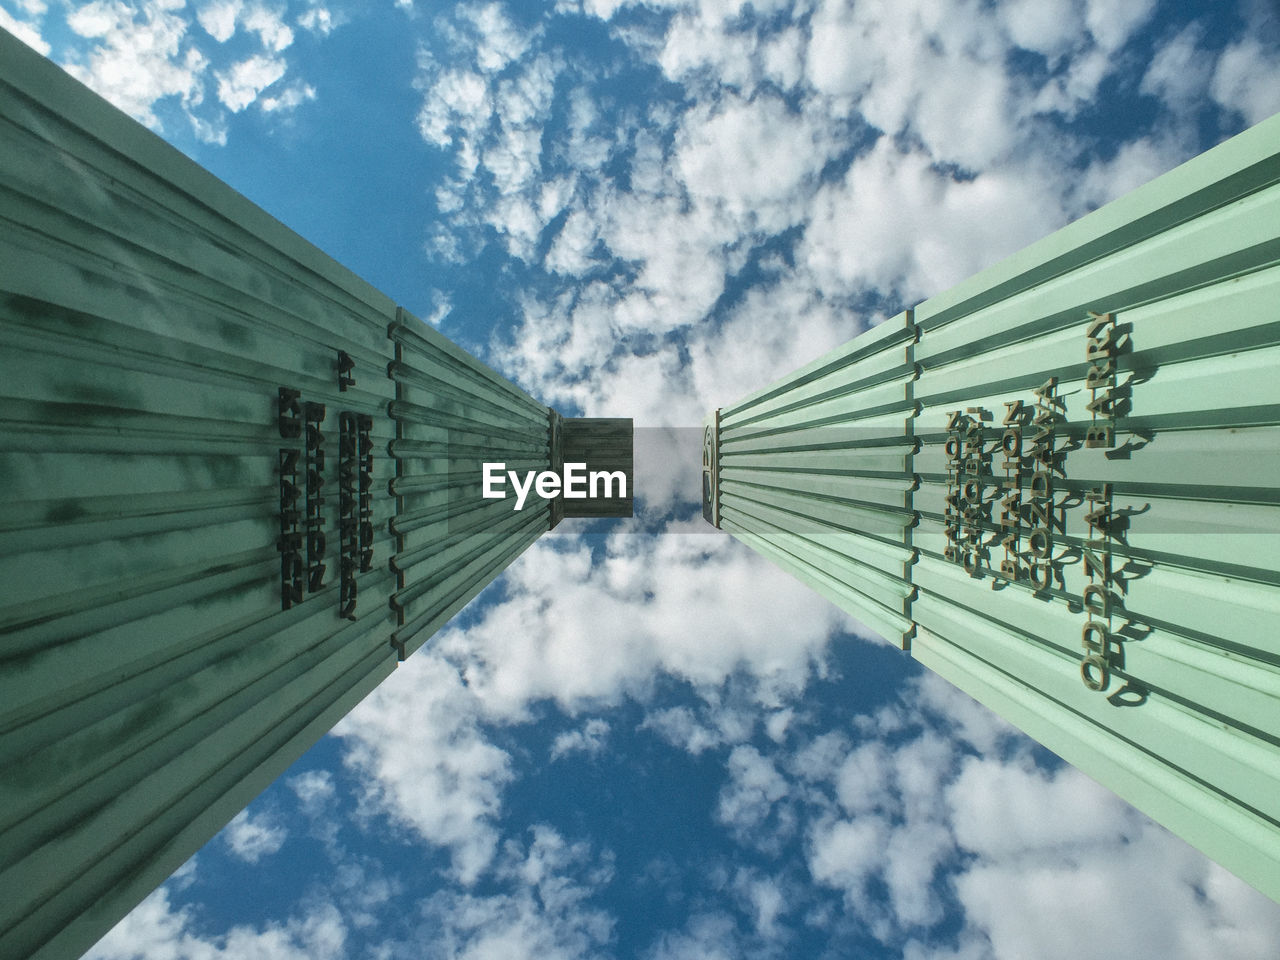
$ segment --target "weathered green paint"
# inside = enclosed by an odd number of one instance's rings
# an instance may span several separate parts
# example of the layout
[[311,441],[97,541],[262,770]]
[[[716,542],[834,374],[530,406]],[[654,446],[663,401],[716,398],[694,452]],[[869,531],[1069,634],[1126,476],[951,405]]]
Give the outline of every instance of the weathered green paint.
[[[0,33],[0,398],[0,482],[0,583],[0,957],[75,958],[162,881],[552,524],[550,504],[537,498],[522,511],[479,497],[479,460],[504,460],[523,469],[548,469],[562,453],[549,425],[557,416],[8,35]],[[282,436],[278,422],[280,386],[325,406],[324,581],[282,610],[279,450],[304,446]],[[370,569],[357,573],[355,620],[340,618],[339,414],[368,415],[374,460],[368,490],[373,556]],[[630,421],[598,452],[605,463],[630,450]],[[340,389],[340,351],[351,358],[354,385]]]
[[[1276,900],[1280,895],[1280,484],[1280,117],[1275,117],[736,403],[708,419],[707,518],[774,561]],[[1058,457],[1047,497],[1055,572],[1048,587],[998,576],[1002,537],[1020,530],[1014,549],[1029,555],[1030,471],[1021,472],[1021,521],[1001,527],[1001,453],[987,454],[973,527],[987,554],[970,571],[948,556],[948,527],[963,532],[963,470],[947,455],[948,421],[952,411],[987,410],[983,450],[997,446],[1006,402],[1035,403],[1035,390],[1052,378],[1062,407],[1052,423]],[[1084,446],[1090,423],[1086,329],[1109,312],[1117,329],[1115,447]],[[1113,664],[1105,691],[1090,690],[1080,676],[1085,588],[1109,582]],[[1111,524],[1105,535],[1085,517],[1109,483]],[[1115,575],[1103,581],[1104,551]],[[1036,428],[1026,419],[1023,444]]]

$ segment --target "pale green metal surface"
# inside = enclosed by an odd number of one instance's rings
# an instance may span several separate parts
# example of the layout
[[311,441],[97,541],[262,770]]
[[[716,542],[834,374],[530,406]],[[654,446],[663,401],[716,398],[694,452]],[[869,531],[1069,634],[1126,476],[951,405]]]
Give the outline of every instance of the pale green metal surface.
[[[1276,900],[1280,895],[1280,483],[1280,117],[1275,117],[719,413],[718,449],[707,478],[721,505],[712,521],[769,557]],[[1029,446],[1035,391],[1052,378],[1054,458],[1045,486],[1029,486],[1034,461],[1026,448],[1004,474],[999,447],[1007,401],[1023,402],[1022,437]],[[1107,389],[1087,387],[1086,330],[1097,323],[1093,314],[1111,314],[1116,336],[1114,447],[1086,447],[1088,431],[1110,408],[1086,406]],[[1102,692],[1082,682],[1085,589],[1091,584],[1108,595],[1110,675]],[[976,475],[947,455],[948,420],[967,411],[986,419]],[[948,527],[963,532],[964,478],[976,478],[971,567],[948,557]],[[1046,583],[1027,579],[1033,500],[1049,513]],[[1021,500],[1001,525],[1004,478],[1016,478]],[[1107,484],[1111,522],[1085,518]],[[1000,561],[1020,555],[1024,576],[1000,576]],[[1088,596],[1101,624],[1102,592]],[[1001,540],[1016,533],[1007,556]]]
[[[0,474],[5,490],[0,522],[0,957],[75,958],[174,870],[551,525],[550,507],[537,497],[522,510],[480,498],[478,460],[506,460],[512,468],[547,469],[553,460],[551,412],[0,30]],[[286,609],[282,595],[280,450],[304,450],[305,440],[284,438],[278,421],[282,386],[325,408],[325,439],[324,576]],[[356,608],[344,614],[340,512],[341,414],[366,415],[372,463],[365,489],[372,562],[354,573]]]

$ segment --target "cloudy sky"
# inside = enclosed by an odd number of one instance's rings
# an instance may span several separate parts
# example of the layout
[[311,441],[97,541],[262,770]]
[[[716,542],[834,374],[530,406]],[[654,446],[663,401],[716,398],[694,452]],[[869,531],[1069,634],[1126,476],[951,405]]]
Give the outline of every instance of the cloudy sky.
[[[398,301],[566,414],[633,416],[646,435],[698,426],[703,415],[1280,110],[1280,23],[1275,2],[1135,0],[754,0],[580,0],[456,3],[415,0],[0,0],[1,23]],[[651,458],[640,477],[645,518],[589,534],[546,537],[90,952],[94,958],[464,958],[475,959],[853,957],[949,960],[1084,958],[1273,958],[1280,940],[1280,909],[753,554],[701,524],[693,469]]]

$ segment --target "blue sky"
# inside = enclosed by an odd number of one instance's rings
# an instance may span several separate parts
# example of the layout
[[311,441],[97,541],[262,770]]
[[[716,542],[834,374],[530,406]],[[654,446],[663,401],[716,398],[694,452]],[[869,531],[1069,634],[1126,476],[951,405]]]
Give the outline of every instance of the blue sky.
[[[899,3],[573,0],[543,3],[0,0],[0,22],[359,274],[565,414],[633,416],[641,428],[691,428],[720,406],[1280,110],[1280,24],[1269,2],[903,0]],[[636,468],[647,519],[591,534],[546,537],[90,952],[95,958],[580,958],[899,957],[911,960],[1275,957],[1280,909],[750,552],[701,523],[694,461],[650,456]]]

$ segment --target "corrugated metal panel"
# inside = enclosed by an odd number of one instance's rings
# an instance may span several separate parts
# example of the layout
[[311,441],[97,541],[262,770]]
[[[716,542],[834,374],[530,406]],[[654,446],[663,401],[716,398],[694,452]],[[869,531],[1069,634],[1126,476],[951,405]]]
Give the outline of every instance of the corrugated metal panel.
[[[902,327],[878,328],[720,414],[719,523],[895,641],[901,637],[921,660],[1274,898],[1280,899],[1280,646],[1274,626],[1280,611],[1280,371],[1280,120],[1278,116],[915,309],[917,335],[899,375],[908,396],[902,474],[865,469],[837,432],[896,411],[867,364]],[[890,578],[866,577],[868,542],[900,545],[910,555]],[[884,521],[901,496],[910,524],[898,541]],[[821,537],[821,525],[849,529],[846,541]],[[796,441],[817,427],[832,433],[802,445]],[[820,483],[809,474],[818,463],[830,473]]]
[[909,641],[911,587],[908,568],[912,558],[912,434],[915,328],[909,311],[817,360],[774,385],[718,412],[716,487],[719,525],[882,633]]
[[398,503],[392,529],[398,539],[392,565],[398,580],[392,602],[398,619],[393,641],[402,659],[423,643],[551,525],[550,501],[534,497],[516,512],[513,498],[485,500],[481,494],[482,462],[499,462],[519,472],[551,469],[550,411],[430,328],[403,312],[389,333],[395,344],[395,360],[389,370],[396,383],[396,399],[389,409],[397,430],[390,451],[397,464],[392,488]]
[[[540,498],[520,513],[452,486],[458,463],[494,454],[536,470],[549,465],[549,411],[0,30],[0,398],[0,583],[0,956],[77,957],[392,671],[398,657],[415,648],[549,525],[549,509]],[[292,524],[280,451],[298,453],[296,469],[298,523]],[[323,448],[322,486],[307,490],[307,466],[319,467]],[[298,532],[299,593],[293,595],[293,530]],[[308,500],[323,538],[307,537]]]

